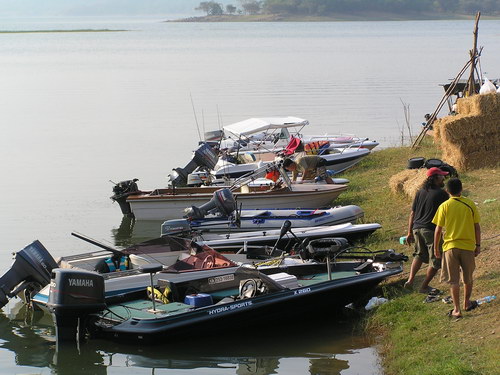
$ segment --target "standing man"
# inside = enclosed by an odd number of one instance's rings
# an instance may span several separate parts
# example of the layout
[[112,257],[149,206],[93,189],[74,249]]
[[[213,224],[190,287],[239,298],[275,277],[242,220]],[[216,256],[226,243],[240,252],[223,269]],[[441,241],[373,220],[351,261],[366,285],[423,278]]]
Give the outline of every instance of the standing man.
[[[432,222],[436,225],[434,240],[435,247],[439,242],[444,228],[445,229],[443,249],[443,264],[441,280],[450,283],[450,291],[455,308],[449,312],[449,317],[461,318],[460,299],[460,269],[462,273],[462,277],[464,285],[464,310],[469,311],[477,307],[477,302],[470,300],[473,284],[473,272],[475,268],[475,257],[480,254],[481,239],[480,218],[479,213],[474,203],[469,199],[461,196],[462,190],[462,183],[458,178],[448,180],[447,189],[452,197],[439,207]],[[442,255],[436,251],[435,254],[438,259]]]
[[[431,222],[439,206],[448,199],[448,194],[442,189],[444,186],[444,178],[448,173],[438,168],[434,167],[427,170],[427,177],[421,189],[417,192],[412,205],[412,209],[409,218],[408,224],[407,243],[415,242],[415,247],[414,258],[411,265],[409,277],[404,286],[408,289],[412,289],[415,276],[420,269],[423,263],[428,264],[426,276],[419,290],[420,293],[430,293],[433,289],[428,285],[441,267],[441,259],[436,259],[434,248],[434,237],[435,225]],[[438,250],[441,250],[439,245]]]
[[326,160],[318,156],[314,155],[309,155],[297,158],[295,162],[289,158],[285,159],[283,163],[283,168],[288,171],[292,171],[292,180],[296,182],[299,171],[302,173],[302,180],[309,179],[311,175],[315,174],[314,175],[322,178],[329,184],[333,184],[333,180],[329,177],[326,171]]

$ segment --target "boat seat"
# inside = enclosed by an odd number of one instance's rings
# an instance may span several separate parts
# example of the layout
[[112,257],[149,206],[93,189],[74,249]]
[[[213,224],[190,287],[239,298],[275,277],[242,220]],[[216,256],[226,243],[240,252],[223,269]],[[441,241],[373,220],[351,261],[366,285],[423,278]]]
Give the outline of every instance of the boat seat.
[[133,254],[130,254],[129,256],[131,267],[132,269],[136,269],[141,267],[142,266],[147,265],[151,263],[149,260],[144,257]]

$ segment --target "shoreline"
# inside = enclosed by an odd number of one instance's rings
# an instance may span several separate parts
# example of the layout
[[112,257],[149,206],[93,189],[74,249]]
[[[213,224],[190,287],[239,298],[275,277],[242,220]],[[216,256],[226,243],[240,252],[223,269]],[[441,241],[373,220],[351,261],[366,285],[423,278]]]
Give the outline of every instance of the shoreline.
[[[362,22],[385,21],[412,21],[459,20],[474,20],[475,15],[453,14],[444,14],[440,15],[432,14],[409,14],[401,15],[390,13],[363,13],[361,14],[338,14],[330,16],[298,16],[278,14],[242,15],[232,15],[196,16],[180,19],[162,21],[165,22],[197,22],[201,23],[208,22],[349,22],[358,21]],[[491,20],[499,20],[500,16],[486,16],[482,15],[482,19]]]
[[80,29],[64,30],[60,29],[62,30],[20,30],[14,31],[4,30],[0,30],[0,34],[16,34],[39,33],[78,33],[109,32],[124,32],[129,30],[123,30],[101,29]]

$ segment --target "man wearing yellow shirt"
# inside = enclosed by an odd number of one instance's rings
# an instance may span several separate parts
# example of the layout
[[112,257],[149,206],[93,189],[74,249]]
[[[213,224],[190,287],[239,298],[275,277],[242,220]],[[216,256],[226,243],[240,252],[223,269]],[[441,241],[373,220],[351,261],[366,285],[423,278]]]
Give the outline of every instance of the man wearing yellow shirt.
[[449,199],[440,205],[432,221],[436,226],[434,238],[434,246],[436,259],[441,257],[438,246],[444,229],[443,258],[441,280],[450,283],[450,291],[454,306],[453,310],[449,312],[450,317],[461,318],[460,299],[460,270],[461,268],[464,287],[464,310],[469,311],[478,306],[476,301],[470,301],[473,284],[473,272],[475,268],[475,258],[480,252],[481,234],[479,213],[474,203],[469,199],[461,196],[462,190],[462,182],[455,178],[448,180],[447,189],[450,195]]

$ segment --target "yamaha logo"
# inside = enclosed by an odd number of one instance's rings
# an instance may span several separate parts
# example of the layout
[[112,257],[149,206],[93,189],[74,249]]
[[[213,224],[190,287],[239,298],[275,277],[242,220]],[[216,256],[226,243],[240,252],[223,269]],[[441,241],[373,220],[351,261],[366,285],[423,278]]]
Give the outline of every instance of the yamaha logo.
[[93,280],[89,279],[70,279],[72,278],[68,279],[69,286],[86,287],[94,287],[93,282]]

